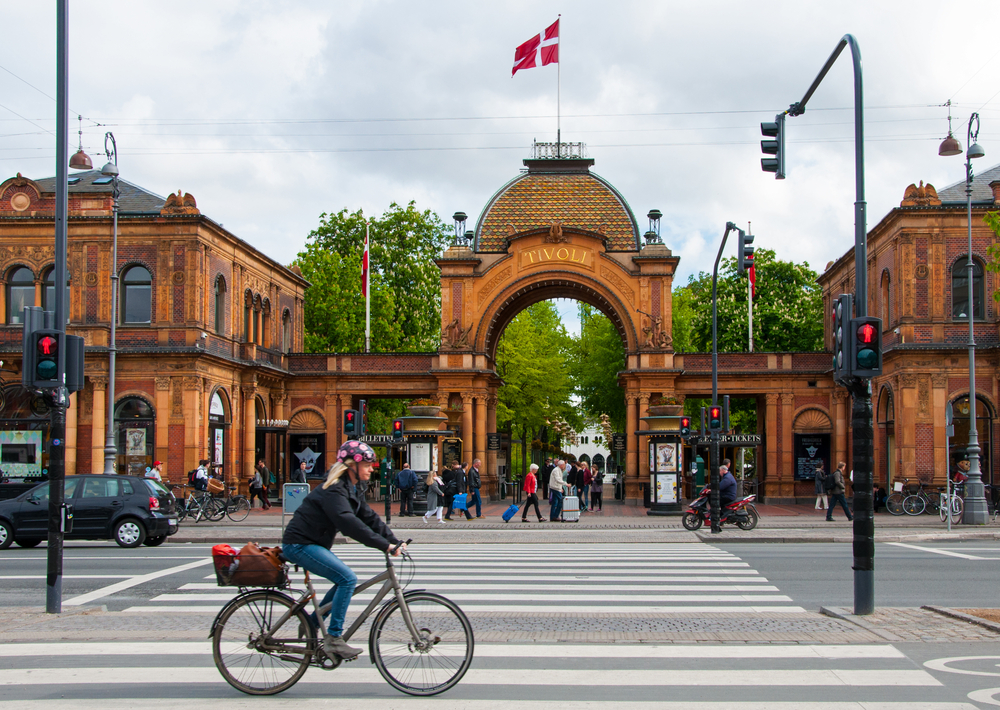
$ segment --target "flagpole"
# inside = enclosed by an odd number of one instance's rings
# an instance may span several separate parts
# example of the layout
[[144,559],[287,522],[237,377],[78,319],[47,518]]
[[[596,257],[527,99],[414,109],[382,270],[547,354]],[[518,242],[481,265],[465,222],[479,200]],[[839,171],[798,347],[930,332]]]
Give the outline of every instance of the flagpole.
[[557,157],[561,157],[561,73],[563,29],[561,23],[561,13],[558,16],[559,27],[558,44],[559,44],[558,51],[559,54],[557,64]]
[[366,354],[370,351],[370,277],[371,268],[369,248],[369,223],[366,219],[366,227],[365,250],[368,261],[368,267],[365,273],[365,286],[366,302],[365,306],[366,312],[365,347]]
[[749,324],[749,352],[753,353],[753,295],[752,290],[753,286],[750,278],[748,278],[748,302]]

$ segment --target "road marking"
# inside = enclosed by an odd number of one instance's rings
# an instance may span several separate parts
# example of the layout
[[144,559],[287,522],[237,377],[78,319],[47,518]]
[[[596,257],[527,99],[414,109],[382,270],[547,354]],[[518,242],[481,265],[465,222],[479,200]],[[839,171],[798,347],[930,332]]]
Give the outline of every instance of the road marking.
[[[122,574],[114,575],[67,575],[63,574],[63,579],[121,579],[130,577],[131,575]],[[0,575],[0,580],[37,579],[46,579],[46,575]]]
[[[582,687],[587,686],[704,687],[941,687],[941,683],[925,671],[902,669],[869,670],[863,669],[781,669],[727,670],[723,672],[707,672],[701,669],[643,670],[625,669],[561,670],[556,674],[548,670],[518,669],[516,685]],[[127,673],[111,674],[107,668],[49,668],[0,670],[0,686],[72,685],[176,685],[223,682],[215,667],[158,667],[129,667]],[[375,668],[367,665],[344,665],[334,674],[320,673],[307,674],[298,682],[309,684],[375,684],[384,689],[385,681]],[[462,679],[461,686],[497,686],[497,669],[470,669]]]
[[[589,602],[617,602],[623,605],[664,602],[792,602],[791,597],[779,594],[673,594],[639,595],[597,594],[590,593],[584,597]],[[511,593],[483,594],[469,594],[459,593],[448,596],[454,602],[463,602],[466,608],[475,608],[478,602],[497,602],[538,601],[538,594],[515,594]],[[150,602],[171,601],[217,601],[223,604],[233,598],[232,591],[213,594],[201,593],[180,594],[176,593],[165,593],[152,598]],[[576,600],[566,595],[560,594],[552,598],[553,603],[560,605],[573,602],[573,610],[577,609]],[[353,598],[360,600],[374,596],[375,592],[365,591]]]
[[163,577],[212,563],[212,559],[208,558],[151,573],[132,577],[125,580],[72,598],[62,603],[66,606],[72,606],[85,604],[135,586]]
[[928,668],[938,671],[964,675],[996,677],[1000,676],[999,672],[965,670],[957,668],[952,668],[947,664],[965,661],[995,661],[1000,660],[1000,656],[967,656],[965,657],[952,657],[933,659],[925,662],[923,665]]
[[[977,706],[964,702],[921,702],[795,701],[748,701],[741,699],[738,704],[740,710],[978,710]],[[559,700],[517,700],[517,707],[522,710],[548,710],[552,708],[597,708],[612,707],[630,710],[716,710],[728,701],[721,699],[706,701],[641,701],[615,700],[613,704],[598,700],[593,701],[563,699]],[[500,702],[496,698],[476,699],[471,698],[453,699],[445,697],[403,699],[394,703],[386,697],[338,695],[337,702],[354,710],[384,710],[388,707],[429,708],[436,710],[495,710]],[[195,704],[199,710],[232,710],[235,700],[231,697],[200,697],[195,700],[187,698],[150,698],[147,692],[142,699],[142,706],[151,710],[185,710]],[[328,710],[332,701],[328,696],[306,697],[301,692],[292,698],[272,697],[266,704],[268,708],[279,708],[295,710]],[[87,700],[73,699],[72,704],[74,710],[107,710],[109,700]],[[39,700],[16,700],[19,710],[52,710],[53,699]]]
[[[524,658],[542,655],[546,658],[611,658],[634,659],[640,658],[759,659],[902,659],[906,656],[893,646],[885,644],[833,645],[719,645],[709,646],[630,644],[477,644],[475,648],[475,657],[506,658]],[[0,646],[0,657],[97,656],[191,656],[212,654],[211,641],[205,640],[196,642],[141,642],[6,643]]]
[[[756,606],[752,605],[704,606],[641,606],[620,608],[604,606],[574,606],[570,608],[556,604],[546,606],[504,605],[482,605],[464,604],[463,611],[475,613],[564,613],[571,611],[576,614],[612,614],[633,613],[637,614],[666,613],[710,613],[731,614],[754,613],[806,613],[805,608],[798,606]],[[143,613],[153,615],[163,613],[218,613],[222,603],[212,606],[198,605],[176,606],[135,606],[124,609],[123,613]]]
[[[631,592],[708,591],[779,592],[778,587],[766,585],[767,579],[737,581],[742,582],[760,582],[760,584],[670,584],[614,586],[616,594]],[[542,592],[555,592],[562,598],[584,595],[590,595],[597,585],[592,583],[578,584],[553,583],[549,584],[518,584],[504,585],[505,590],[535,592],[534,599]],[[495,590],[495,585],[490,583],[468,584],[444,584],[434,583],[434,592]],[[202,591],[219,589],[218,583],[188,583],[179,587],[179,591]],[[334,586],[324,580],[323,584],[313,581],[314,588],[318,591],[325,591]],[[417,579],[409,586],[414,587],[424,583]]]
[[979,560],[996,559],[970,555],[954,552],[943,549],[932,548],[897,542],[890,542],[889,545],[931,553],[971,560]]

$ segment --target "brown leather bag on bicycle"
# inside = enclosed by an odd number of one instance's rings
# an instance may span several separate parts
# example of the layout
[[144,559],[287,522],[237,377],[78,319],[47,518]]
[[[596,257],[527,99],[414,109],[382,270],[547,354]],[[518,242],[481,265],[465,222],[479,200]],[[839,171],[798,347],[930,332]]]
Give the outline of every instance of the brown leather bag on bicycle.
[[279,556],[281,552],[280,546],[265,548],[261,548],[256,542],[248,542],[239,552],[236,557],[237,567],[232,572],[229,579],[229,586],[253,586],[274,587],[281,586],[287,578],[286,566]]

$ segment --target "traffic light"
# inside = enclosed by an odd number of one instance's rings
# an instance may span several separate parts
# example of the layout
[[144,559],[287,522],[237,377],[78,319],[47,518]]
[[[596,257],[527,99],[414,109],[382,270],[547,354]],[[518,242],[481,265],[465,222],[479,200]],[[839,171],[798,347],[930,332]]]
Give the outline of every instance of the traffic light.
[[853,339],[848,332],[853,314],[853,297],[849,294],[840,294],[834,302],[832,315],[833,337],[833,366],[834,380],[841,383],[851,378],[853,373],[852,348]]
[[853,375],[857,377],[874,377],[882,374],[882,360],[881,337],[882,328],[881,319],[869,317],[851,319],[851,331],[854,335],[853,352],[854,363]]
[[723,408],[722,429],[725,431],[730,431],[730,415],[729,395],[725,395],[723,398]]
[[361,436],[365,436],[367,429],[368,406],[366,400],[359,400],[359,407],[360,411],[359,416],[360,421],[359,424],[359,432]]
[[721,431],[723,427],[723,423],[722,408],[716,405],[714,405],[708,408],[708,427],[710,431]]
[[773,172],[776,179],[785,179],[784,137],[785,113],[776,115],[774,122],[761,122],[761,134],[774,140],[761,140],[761,149],[764,154],[773,155],[773,158],[761,158],[762,171]]
[[356,439],[358,435],[358,424],[359,414],[357,410],[351,409],[344,410],[343,432],[344,436],[349,439]]
[[65,335],[65,385],[70,393],[83,390],[84,385],[84,340],[81,336]]
[[54,388],[62,385],[61,357],[64,334],[57,330],[49,329],[35,330],[31,337],[34,343],[33,362],[33,388]]
[[738,274],[742,275],[747,270],[753,266],[754,262],[754,247],[751,245],[754,240],[754,235],[746,233],[739,229],[738,234],[739,239],[737,257],[738,255]]
[[400,419],[395,419],[392,424],[392,438],[394,442],[402,441],[403,437],[403,421]]
[[680,433],[682,437],[686,437],[690,435],[690,427],[691,421],[690,417],[684,416],[680,418]]

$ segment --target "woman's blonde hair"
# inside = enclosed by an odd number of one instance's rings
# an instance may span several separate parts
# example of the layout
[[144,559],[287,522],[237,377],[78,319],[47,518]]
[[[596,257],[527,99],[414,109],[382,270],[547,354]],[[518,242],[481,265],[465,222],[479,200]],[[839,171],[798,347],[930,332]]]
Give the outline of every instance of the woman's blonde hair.
[[341,461],[337,461],[332,465],[328,471],[326,480],[322,485],[322,489],[327,489],[340,479],[348,469],[348,465]]
[[429,471],[426,477],[425,482],[426,486],[430,487],[432,484],[436,475],[434,471]]

